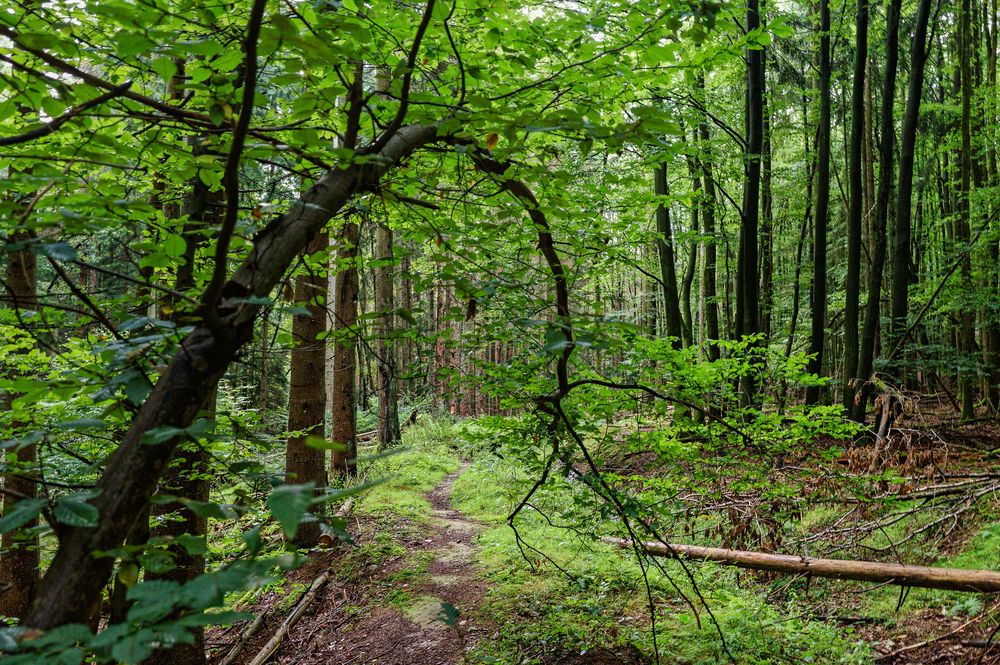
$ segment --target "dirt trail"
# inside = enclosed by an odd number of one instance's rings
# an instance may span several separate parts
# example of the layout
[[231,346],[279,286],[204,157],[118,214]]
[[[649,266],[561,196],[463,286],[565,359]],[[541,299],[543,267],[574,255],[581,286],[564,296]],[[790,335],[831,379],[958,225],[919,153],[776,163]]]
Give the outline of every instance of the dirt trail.
[[[362,571],[359,579],[329,584],[269,663],[315,664],[446,665],[465,662],[465,655],[486,627],[475,625],[473,618],[486,589],[474,566],[474,538],[482,528],[451,507],[450,497],[454,481],[464,468],[449,476],[427,496],[433,509],[430,525],[415,530],[412,524],[401,527],[408,535],[403,541],[408,553],[381,566],[369,566]],[[374,533],[365,533],[364,524],[358,543],[371,542]],[[248,645],[248,653],[255,653],[254,645]]]

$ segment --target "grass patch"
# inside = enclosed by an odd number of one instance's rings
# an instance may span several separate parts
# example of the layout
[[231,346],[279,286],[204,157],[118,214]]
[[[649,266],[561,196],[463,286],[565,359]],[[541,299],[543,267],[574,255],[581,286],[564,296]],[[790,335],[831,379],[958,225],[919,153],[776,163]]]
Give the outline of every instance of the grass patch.
[[[454,483],[453,505],[475,519],[491,524],[478,538],[479,561],[492,583],[483,612],[498,624],[498,638],[480,646],[475,656],[479,662],[539,663],[590,651],[609,650],[624,658],[637,653],[648,659],[654,651],[643,571],[629,554],[593,541],[591,534],[614,529],[610,517],[599,518],[587,488],[557,476],[534,496],[531,508],[524,508],[516,522],[519,537],[503,522],[535,480],[519,465],[480,451],[476,462]],[[734,570],[710,565],[690,565],[690,571],[719,624],[730,651],[738,663],[870,663],[868,648],[839,628],[821,622],[790,618],[784,608],[768,604],[759,593],[738,589]],[[674,584],[692,599],[695,591],[678,562],[659,560],[662,570],[651,569],[647,574],[656,605],[657,641],[661,662],[703,664],[729,662],[718,630],[702,607],[696,616],[676,592]]]
[[446,420],[429,420],[406,429],[400,448],[386,456],[381,456],[366,463],[362,453],[360,463],[362,470],[360,475],[363,482],[380,481],[377,485],[363,493],[354,509],[360,514],[377,516],[388,515],[424,522],[431,514],[431,506],[425,495],[436,487],[447,475],[460,469],[460,461],[455,452],[456,438],[461,434],[454,424]]

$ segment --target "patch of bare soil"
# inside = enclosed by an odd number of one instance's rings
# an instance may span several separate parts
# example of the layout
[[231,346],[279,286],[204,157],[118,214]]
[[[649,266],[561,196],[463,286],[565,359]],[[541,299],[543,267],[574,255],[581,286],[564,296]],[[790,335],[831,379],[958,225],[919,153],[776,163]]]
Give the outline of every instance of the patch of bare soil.
[[[453,481],[461,472],[451,475],[429,495],[434,514],[426,529],[402,521],[391,526],[397,541],[408,549],[405,555],[354,571],[350,579],[331,580],[296,625],[269,663],[294,663],[298,665],[364,665],[447,665],[465,662],[467,653],[490,627],[475,615],[487,586],[474,567],[474,538],[482,528],[451,507],[450,498]],[[270,616],[258,635],[247,644],[237,663],[248,663],[279,626],[285,615]],[[385,523],[359,522],[358,545],[370,543]],[[332,563],[336,570],[338,554],[309,565],[314,573]]]

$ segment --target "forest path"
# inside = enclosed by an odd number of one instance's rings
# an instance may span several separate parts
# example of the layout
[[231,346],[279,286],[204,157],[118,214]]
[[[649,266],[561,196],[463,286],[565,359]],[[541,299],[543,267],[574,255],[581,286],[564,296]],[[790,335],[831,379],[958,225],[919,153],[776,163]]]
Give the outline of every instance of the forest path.
[[[320,664],[443,665],[465,662],[467,652],[486,628],[476,625],[474,618],[487,586],[475,567],[474,539],[484,526],[468,519],[450,503],[453,484],[465,469],[464,465],[460,470],[448,476],[426,496],[432,507],[431,518],[415,530],[413,523],[396,523],[396,541],[407,551],[381,563],[363,566],[356,578],[330,583],[317,601],[315,608],[298,623],[272,663]],[[379,543],[379,533],[363,529],[358,538],[359,548]]]

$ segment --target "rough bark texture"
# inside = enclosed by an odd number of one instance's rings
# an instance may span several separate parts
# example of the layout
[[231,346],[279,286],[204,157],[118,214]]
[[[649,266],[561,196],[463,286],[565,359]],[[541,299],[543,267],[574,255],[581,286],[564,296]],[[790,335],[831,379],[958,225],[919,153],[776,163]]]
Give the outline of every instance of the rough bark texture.
[[398,360],[397,345],[394,338],[395,326],[395,310],[393,256],[393,237],[391,228],[381,223],[376,230],[376,257],[378,264],[375,269],[375,284],[374,293],[377,324],[378,401],[379,405],[378,438],[381,446],[388,447],[397,444],[401,439],[401,434],[398,409]]
[[23,624],[43,630],[67,623],[85,621],[87,609],[99,595],[111,574],[113,558],[92,556],[95,550],[106,551],[119,547],[149,501],[163,471],[180,441],[176,438],[156,444],[143,444],[144,433],[160,426],[188,427],[237,353],[252,338],[253,322],[261,306],[243,301],[233,303],[229,299],[250,296],[267,297],[293,261],[309,241],[354,194],[374,188],[383,173],[410,155],[415,149],[437,138],[435,126],[411,126],[400,129],[373,161],[327,172],[283,215],[258,234],[248,258],[228,282],[223,292],[222,327],[215,332],[199,326],[188,335],[135,417],[97,484],[100,494],[92,501],[101,518],[97,528],[71,527],[62,534],[56,555],[41,581],[35,599]]
[[359,250],[359,225],[354,222],[346,222],[342,229],[338,254],[341,269],[337,276],[334,331],[333,390],[331,407],[331,443],[335,446],[331,452],[331,475],[341,476],[353,474],[355,470],[354,461],[356,457],[356,383],[357,357],[356,347],[358,315],[358,273],[356,263]]
[[[20,528],[3,534],[0,555],[0,614],[23,618],[34,595],[39,579],[39,553],[37,536],[25,536],[24,531],[37,525],[37,519],[33,519]],[[37,304],[36,290],[37,282],[37,256],[29,250],[16,250],[8,253],[5,275],[6,292],[2,294],[7,306],[18,309],[21,317],[34,310]],[[6,515],[22,497],[30,499],[37,497],[37,484],[29,478],[35,474],[34,466],[37,456],[37,447],[32,444],[19,447],[14,452],[21,477],[8,474],[3,477],[4,489],[11,493],[3,495],[3,511]],[[22,232],[14,235],[13,241],[26,241],[33,237],[32,233]],[[9,408],[14,395],[3,395],[4,407]]]
[[[326,484],[325,456],[322,448],[307,445],[308,436],[323,438],[326,412],[325,343],[322,338],[327,329],[327,282],[325,271],[311,270],[299,275],[295,284],[295,303],[308,309],[308,314],[295,314],[292,326],[293,349],[291,353],[288,407],[288,431],[297,433],[288,438],[285,454],[285,466],[286,482],[298,484],[313,482],[319,487]],[[319,522],[303,522],[296,533],[295,544],[301,547],[313,547],[319,542],[320,532]],[[306,255],[325,251],[329,245],[328,235],[320,232],[310,243]]]

